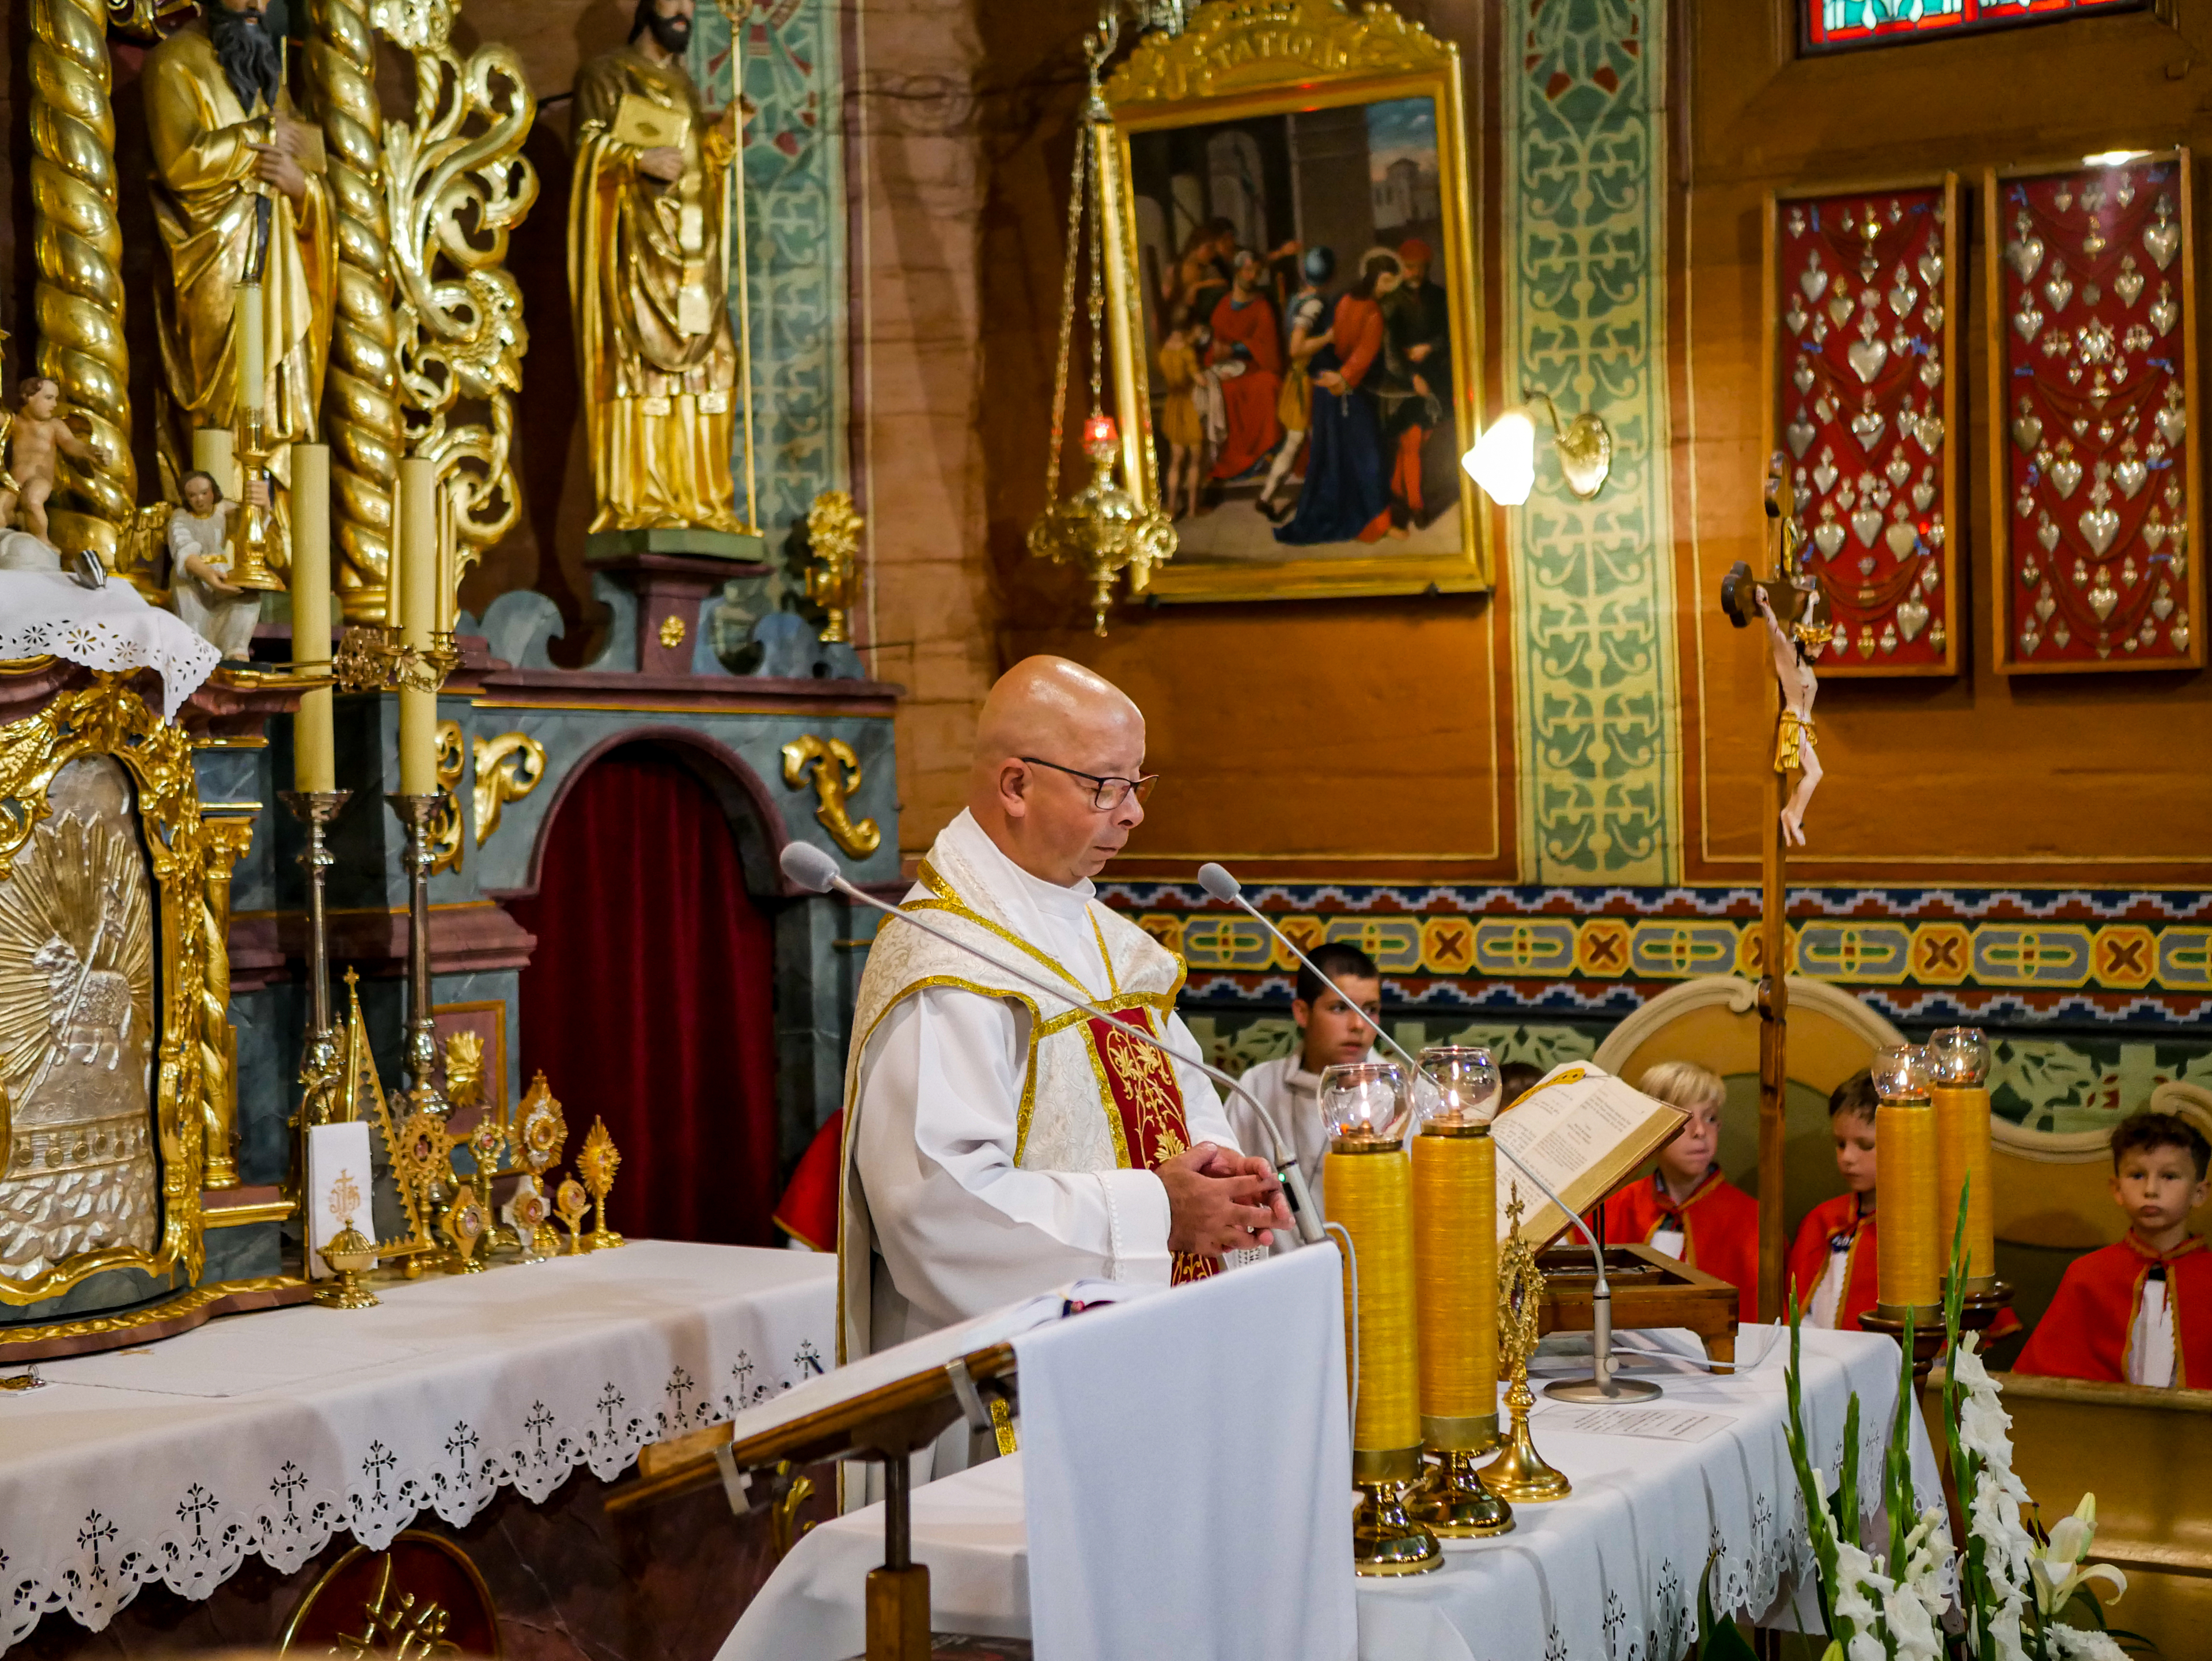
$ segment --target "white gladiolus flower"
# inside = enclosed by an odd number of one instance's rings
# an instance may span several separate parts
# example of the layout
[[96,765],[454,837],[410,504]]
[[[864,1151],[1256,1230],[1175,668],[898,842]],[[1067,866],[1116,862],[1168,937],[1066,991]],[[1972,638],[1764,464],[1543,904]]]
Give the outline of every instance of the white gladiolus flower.
[[1855,1633],[1846,1650],[1847,1661],[1892,1661],[1881,1636],[1881,1603],[1895,1589],[1895,1582],[1875,1570],[1872,1558],[1853,1541],[1839,1536],[1837,1542],[1838,1584],[1832,1590],[1832,1606],[1838,1620],[1850,1621]]

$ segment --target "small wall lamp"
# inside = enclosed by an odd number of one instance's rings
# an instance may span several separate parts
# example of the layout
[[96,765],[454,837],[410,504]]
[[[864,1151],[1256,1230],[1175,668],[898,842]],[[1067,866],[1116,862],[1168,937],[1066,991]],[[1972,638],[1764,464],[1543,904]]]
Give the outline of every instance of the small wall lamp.
[[1536,432],[1532,413],[1540,403],[1548,415],[1562,471],[1571,493],[1586,500],[1598,495],[1609,473],[1612,443],[1609,431],[1597,415],[1586,411],[1577,415],[1562,429],[1557,407],[1547,394],[1524,390],[1524,402],[1504,412],[1481,435],[1462,458],[1462,466],[1495,502],[1512,507],[1525,502],[1534,484]]

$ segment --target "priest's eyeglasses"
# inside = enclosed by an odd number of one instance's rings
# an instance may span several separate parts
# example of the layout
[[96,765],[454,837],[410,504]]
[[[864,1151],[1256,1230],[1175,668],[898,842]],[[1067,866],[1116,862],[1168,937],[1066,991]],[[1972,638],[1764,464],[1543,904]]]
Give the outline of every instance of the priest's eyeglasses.
[[1154,774],[1134,779],[1115,776],[1099,776],[1034,757],[1022,756],[1018,758],[1028,764],[1050,768],[1084,781],[1093,786],[1092,805],[1097,811],[1109,812],[1121,807],[1133,794],[1140,805],[1147,800],[1160,776]]

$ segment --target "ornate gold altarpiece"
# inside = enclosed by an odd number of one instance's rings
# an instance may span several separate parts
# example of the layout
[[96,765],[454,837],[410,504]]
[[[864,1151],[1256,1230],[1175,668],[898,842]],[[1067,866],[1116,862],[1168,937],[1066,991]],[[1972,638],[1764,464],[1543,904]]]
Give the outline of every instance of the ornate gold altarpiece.
[[227,893],[232,865],[244,848],[238,822],[203,814],[189,733],[161,719],[123,675],[95,673],[85,684],[64,687],[35,713],[0,727],[0,1305],[26,1313],[0,1329],[0,1360],[117,1342],[155,1325],[167,1330],[247,1299],[264,1303],[291,1284],[280,1275],[200,1286],[207,1219],[202,1206],[212,1149],[234,1183],[233,1034],[213,989],[228,985]]

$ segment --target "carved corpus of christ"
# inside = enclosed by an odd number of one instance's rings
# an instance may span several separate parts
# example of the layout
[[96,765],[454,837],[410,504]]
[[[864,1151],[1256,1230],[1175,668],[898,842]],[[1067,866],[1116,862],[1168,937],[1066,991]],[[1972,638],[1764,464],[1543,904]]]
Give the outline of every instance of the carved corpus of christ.
[[1773,764],[1777,772],[1786,776],[1794,766],[1801,771],[1798,783],[1781,810],[1780,821],[1787,843],[1798,848],[1806,845],[1802,816],[1823,775],[1815,748],[1813,708],[1819,689],[1808,646],[1816,650],[1828,631],[1811,621],[1817,599],[1801,608],[1799,621],[1784,626],[1777,618],[1764,584],[1755,589],[1757,607],[1766,626],[1782,700]]

